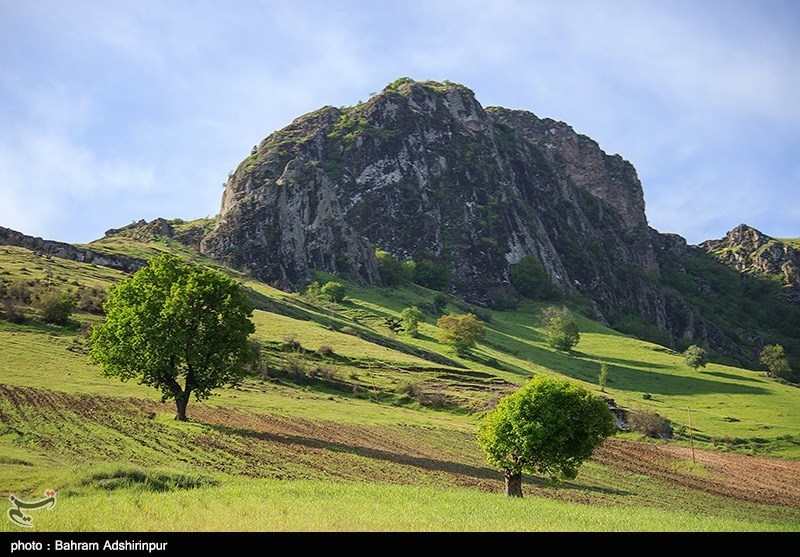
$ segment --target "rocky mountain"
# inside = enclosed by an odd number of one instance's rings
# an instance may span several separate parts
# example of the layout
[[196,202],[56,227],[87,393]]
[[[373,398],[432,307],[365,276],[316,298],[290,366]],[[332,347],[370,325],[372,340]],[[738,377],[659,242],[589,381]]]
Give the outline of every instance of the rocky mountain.
[[727,233],[725,237],[719,240],[709,240],[699,245],[713,255],[721,262],[741,272],[778,281],[791,291],[791,298],[800,302],[800,250],[779,240],[772,238],[749,226],[742,224]]
[[323,107],[264,139],[228,178],[216,227],[200,242],[203,253],[283,288],[300,288],[316,270],[345,274],[365,284],[380,284],[382,279],[375,251],[380,248],[400,260],[429,260],[450,270],[450,291],[475,304],[492,305],[492,292],[510,291],[511,270],[523,257],[532,256],[541,263],[550,279],[566,294],[582,294],[590,300],[597,320],[613,321],[616,316],[633,312],[674,339],[698,339],[721,351],[731,349],[731,341],[672,290],[657,286],[662,259],[679,257],[687,246],[681,237],[660,234],[647,225],[641,184],[632,165],[617,155],[606,155],[596,142],[562,123],[522,111],[482,107],[470,90],[462,85],[400,79],[366,102],[350,108]]

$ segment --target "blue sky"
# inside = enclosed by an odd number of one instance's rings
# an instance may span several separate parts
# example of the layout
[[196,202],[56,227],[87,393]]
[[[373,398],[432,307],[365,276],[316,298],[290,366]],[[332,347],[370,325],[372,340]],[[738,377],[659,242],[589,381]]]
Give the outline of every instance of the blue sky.
[[634,164],[643,183],[649,223],[659,231],[679,233],[692,243],[719,237],[743,221],[776,237],[800,237],[800,2],[775,0],[612,1],[412,0],[402,1],[166,1],[0,0],[0,224],[36,236],[82,243],[101,237],[105,230],[143,218],[196,218],[217,214],[226,177],[258,141],[303,114],[325,105],[353,105],[400,76],[460,82],[471,88],[484,106],[500,105],[563,121]]

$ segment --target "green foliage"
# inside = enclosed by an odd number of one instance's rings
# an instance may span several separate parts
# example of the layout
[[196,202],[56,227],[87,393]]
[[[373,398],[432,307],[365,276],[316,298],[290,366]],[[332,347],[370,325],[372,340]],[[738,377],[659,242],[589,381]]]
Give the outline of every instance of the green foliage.
[[513,289],[508,285],[499,284],[490,288],[487,292],[491,308],[500,311],[513,309],[517,307],[518,302]]
[[392,286],[411,281],[415,266],[413,260],[406,261],[402,263],[389,253],[378,248],[375,252],[379,265],[381,276],[385,284]]
[[192,392],[198,401],[207,398],[215,388],[238,383],[256,358],[246,339],[255,329],[250,319],[252,311],[245,292],[237,282],[219,272],[182,263],[174,256],[164,255],[155,259],[132,276],[109,289],[109,299],[105,305],[107,317],[105,322],[94,327],[90,337],[90,361],[102,366],[103,375],[117,377],[124,381],[136,378],[143,384],[159,389],[165,399],[175,399],[178,409],[177,419],[185,420],[186,405]]
[[65,293],[50,289],[40,293],[34,298],[34,306],[40,311],[43,322],[49,323],[63,325],[68,323],[75,305],[71,297]]
[[447,295],[439,293],[434,296],[432,303],[432,307],[434,312],[439,314],[443,313],[446,308],[448,301]]
[[524,470],[547,475],[556,480],[575,478],[582,462],[589,458],[596,447],[615,431],[615,420],[606,403],[576,383],[539,374],[520,390],[501,399],[496,408],[485,417],[479,425],[478,442],[486,454],[489,462],[511,475],[520,473]]
[[385,326],[389,329],[393,337],[403,330],[403,327],[400,319],[396,317],[392,316],[384,317],[384,322]]
[[388,85],[387,85],[386,89],[392,90],[396,90],[398,88],[402,85],[408,83],[412,83],[415,81],[409,77],[400,77]]
[[415,306],[410,307],[406,307],[400,314],[400,319],[402,320],[403,328],[410,336],[415,337],[418,335],[418,329],[419,323],[425,318],[421,310]]
[[344,300],[346,292],[346,287],[341,283],[334,281],[329,281],[322,286],[320,290],[321,296],[333,302],[338,303]]
[[464,315],[458,316],[451,314],[439,318],[437,324],[440,330],[439,335],[439,342],[453,348],[461,356],[468,354],[478,341],[483,340],[485,332],[483,324],[472,312]]
[[602,392],[605,392],[605,388],[607,383],[608,377],[608,366],[604,361],[600,365],[600,371],[598,377],[598,383]]
[[322,295],[321,291],[321,287],[318,281],[312,281],[307,287],[303,295],[305,299],[312,303],[316,303],[321,299]]
[[449,285],[450,279],[450,273],[444,266],[427,259],[423,259],[415,262],[415,266],[413,272],[413,282],[427,288],[435,290],[443,290]]
[[580,342],[580,337],[577,325],[566,307],[547,306],[542,313],[542,319],[549,346],[557,350],[567,352]]
[[700,368],[706,366],[709,361],[708,353],[705,349],[696,345],[691,345],[683,353],[685,363],[696,371]]
[[550,277],[542,264],[534,256],[525,256],[511,269],[511,281],[515,288],[519,291],[521,295],[534,299],[549,299],[557,297],[558,289],[553,283]]
[[792,371],[790,364],[785,355],[783,346],[779,345],[766,345],[761,352],[759,359],[761,363],[767,367],[771,376],[788,379]]

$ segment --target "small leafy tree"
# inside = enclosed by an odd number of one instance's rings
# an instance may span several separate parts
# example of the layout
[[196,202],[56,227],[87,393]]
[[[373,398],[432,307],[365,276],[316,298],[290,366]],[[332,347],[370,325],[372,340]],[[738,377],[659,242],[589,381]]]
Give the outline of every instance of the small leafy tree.
[[418,335],[418,324],[423,320],[424,316],[421,310],[415,306],[411,306],[404,309],[400,314],[404,329],[410,336],[415,337]]
[[136,378],[143,384],[160,389],[163,400],[174,399],[177,407],[176,420],[186,421],[186,409],[191,393],[199,401],[209,397],[213,389],[226,385],[236,385],[254,363],[256,356],[248,342],[248,337],[255,329],[251,320],[252,310],[244,289],[231,278],[216,271],[185,264],[174,256],[164,255],[154,259],[132,276],[109,289],[109,298],[105,305],[107,320],[93,329],[90,338],[90,361],[101,366],[104,375],[117,377],[124,381]]
[[691,345],[685,350],[683,354],[685,362],[688,366],[693,368],[696,372],[700,367],[705,367],[709,360],[707,351],[703,348],[696,345]]
[[321,297],[321,287],[318,281],[312,281],[307,287],[303,295],[306,300],[313,303],[318,302]]
[[600,365],[600,370],[598,378],[598,382],[600,387],[601,392],[605,392],[605,388],[607,383],[608,375],[608,366],[604,361]]
[[461,356],[468,354],[478,341],[483,340],[485,332],[483,325],[474,314],[470,313],[464,315],[458,316],[451,314],[440,317],[437,323],[440,330],[439,337],[439,342],[450,346]]
[[384,283],[390,286],[394,286],[403,280],[403,268],[401,263],[392,255],[384,250],[376,249],[375,255],[378,261],[381,277]]
[[575,478],[579,467],[607,437],[616,431],[615,418],[604,401],[576,383],[539,374],[520,390],[502,399],[494,410],[485,416],[479,425],[478,442],[486,454],[489,462],[503,470],[506,496],[522,498],[522,474],[524,470],[549,476],[556,481]]
[[34,305],[40,312],[44,322],[62,325],[67,324],[74,308],[74,302],[70,296],[65,293],[59,292],[55,290],[47,290],[39,294],[34,300]]
[[341,283],[334,281],[329,281],[322,286],[320,290],[321,295],[331,301],[337,303],[343,301],[346,293],[346,287]]
[[760,354],[759,360],[763,365],[767,366],[769,373],[772,377],[781,377],[786,378],[790,375],[792,370],[788,360],[785,355],[783,345],[768,345],[763,348]]
[[580,337],[577,325],[574,321],[569,311],[564,307],[549,306],[543,310],[542,319],[549,346],[557,350],[567,352],[579,343]]

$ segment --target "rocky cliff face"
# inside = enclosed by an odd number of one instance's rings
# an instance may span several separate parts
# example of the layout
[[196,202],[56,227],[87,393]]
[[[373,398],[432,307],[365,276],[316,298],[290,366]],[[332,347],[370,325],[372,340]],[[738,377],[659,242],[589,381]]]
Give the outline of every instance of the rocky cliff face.
[[778,278],[794,295],[790,297],[795,301],[800,301],[800,251],[785,243],[770,237],[751,227],[742,224],[727,233],[725,237],[719,240],[709,240],[699,245],[713,255],[721,262],[743,273],[747,273],[767,278]]
[[399,80],[365,103],[346,109],[326,107],[305,116],[263,140],[228,179],[216,228],[201,242],[202,252],[281,287],[298,287],[317,269],[351,276],[365,284],[378,284],[381,279],[374,252],[377,247],[402,260],[427,258],[447,266],[452,272],[451,290],[474,303],[489,305],[491,289],[509,283],[511,269],[524,256],[536,257],[565,293],[581,292],[593,300],[600,321],[619,311],[634,311],[675,337],[714,338],[700,315],[677,296],[657,288],[651,278],[659,275],[659,258],[685,248],[685,244],[648,228],[641,185],[631,164],[616,155],[606,155],[593,140],[575,133],[568,125],[520,111],[482,107],[469,89],[460,85]]

